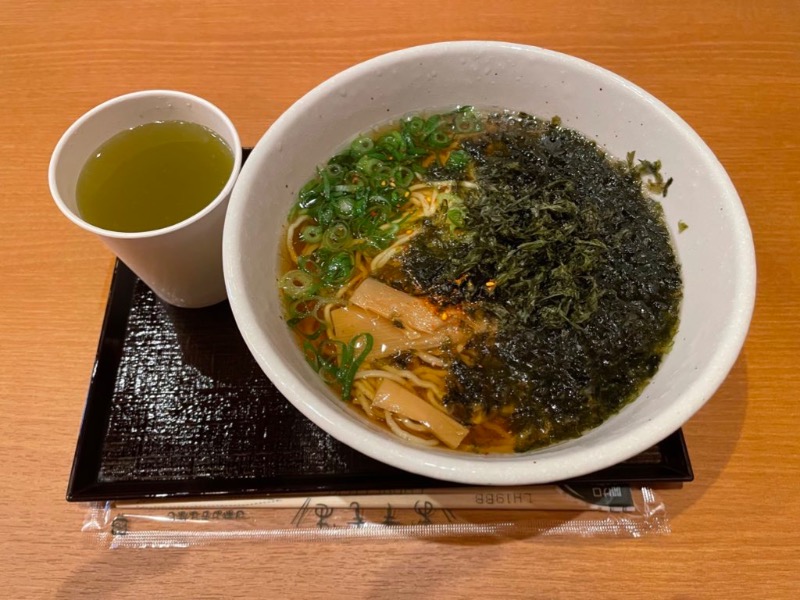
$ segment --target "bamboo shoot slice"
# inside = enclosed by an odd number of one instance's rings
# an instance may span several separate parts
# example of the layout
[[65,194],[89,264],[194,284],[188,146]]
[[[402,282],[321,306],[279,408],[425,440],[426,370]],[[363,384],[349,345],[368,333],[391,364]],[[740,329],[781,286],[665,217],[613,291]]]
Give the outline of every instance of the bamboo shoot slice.
[[434,435],[446,445],[453,449],[457,448],[469,430],[446,414],[394,381],[384,379],[376,391],[373,406],[426,425]]
[[410,343],[422,336],[418,332],[398,327],[391,322],[375,314],[353,306],[335,309],[331,311],[331,319],[333,326],[332,338],[346,343],[354,337],[363,333],[370,333],[373,337],[373,349],[370,354],[372,358],[388,355],[400,350],[408,349]]
[[444,322],[437,314],[433,306],[428,301],[410,295],[395,289],[372,278],[366,278],[356,289],[350,299],[351,303],[359,307],[373,312],[391,321],[398,320],[406,326],[427,333],[433,333],[442,326]]
[[330,312],[333,326],[332,339],[347,343],[355,336],[366,332],[373,336],[373,348],[369,355],[372,360],[402,351],[429,350],[439,348],[448,343],[453,344],[465,343],[468,333],[456,326],[445,327],[434,333],[422,334],[410,329],[400,328],[382,317],[353,306],[334,309]]

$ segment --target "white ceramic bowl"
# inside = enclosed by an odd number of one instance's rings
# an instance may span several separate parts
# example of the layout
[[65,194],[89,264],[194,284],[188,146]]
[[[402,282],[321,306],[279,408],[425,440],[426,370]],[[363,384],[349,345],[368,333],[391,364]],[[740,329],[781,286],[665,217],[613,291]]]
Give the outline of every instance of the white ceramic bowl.
[[[752,238],[745,212],[729,177],[706,144],[683,120],[653,96],[613,73],[579,59],[543,49],[498,42],[452,42],[416,47],[380,56],[339,73],[301,98],[270,127],[247,160],[232,194],[224,232],[224,268],[231,307],[244,339],[261,367],[281,392],[305,415],[332,436],[367,455],[401,469],[449,481],[491,485],[533,484],[562,480],[599,470],[634,456],[674,432],[710,398],[731,369],[746,337],[755,297],[755,262]],[[682,266],[684,293],[680,324],[673,348],[641,396],[600,426],[573,440],[524,454],[483,456],[440,449],[426,449],[405,443],[362,418],[336,398],[306,363],[283,319],[277,287],[278,253],[288,212],[300,187],[313,175],[315,169],[358,134],[383,121],[425,109],[448,108],[461,104],[513,109],[548,118],[559,114],[565,126],[581,131],[620,158],[633,149],[639,158],[662,159],[664,172],[675,179],[663,206]],[[677,233],[679,219],[689,225],[687,231]]]

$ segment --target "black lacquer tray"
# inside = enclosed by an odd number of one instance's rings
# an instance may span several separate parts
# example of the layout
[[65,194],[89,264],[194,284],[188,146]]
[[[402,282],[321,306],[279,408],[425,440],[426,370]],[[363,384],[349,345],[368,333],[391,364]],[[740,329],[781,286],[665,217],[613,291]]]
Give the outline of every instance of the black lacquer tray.
[[[453,487],[453,484],[406,473],[373,460],[336,441],[305,418],[277,390],[258,367],[241,338],[227,302],[205,309],[177,309],[162,302],[120,261],[116,267],[67,494],[69,501],[80,501],[221,494],[240,495],[382,489]],[[684,482],[693,478],[684,439],[680,430],[650,450],[619,465],[576,479],[586,484]]]
[[[227,302],[205,309],[177,309],[162,302],[122,263],[117,261],[67,492],[68,501],[86,501],[185,496],[299,494],[340,491],[454,487],[454,484],[407,473],[375,461],[338,442],[310,422],[283,397],[261,371],[240,336]],[[588,484],[684,482],[694,479],[683,435],[679,430],[651,449],[623,463],[572,481]]]

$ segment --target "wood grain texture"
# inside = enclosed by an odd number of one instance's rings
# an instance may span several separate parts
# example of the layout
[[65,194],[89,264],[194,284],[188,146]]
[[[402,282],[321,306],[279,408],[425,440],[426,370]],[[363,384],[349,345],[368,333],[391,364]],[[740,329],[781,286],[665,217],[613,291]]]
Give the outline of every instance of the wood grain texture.
[[[123,3],[33,0],[1,3],[0,20],[0,196],[2,288],[0,295],[0,479],[4,512],[0,521],[0,595],[10,598],[138,598],[161,594],[173,597],[523,598],[623,597],[642,598],[792,598],[799,591],[800,441],[797,434],[800,334],[800,269],[796,253],[800,243],[800,129],[796,113],[800,96],[800,4],[783,1],[634,2],[630,1],[432,0],[414,7],[393,1],[149,1]],[[725,166],[745,203],[758,253],[758,298],[750,335],[740,359],[719,392],[684,428],[698,479],[684,488],[660,492],[670,512],[673,533],[666,537],[611,541],[522,538],[490,543],[355,541],[310,544],[283,542],[162,551],[108,551],[80,532],[84,509],[63,500],[109,284],[112,258],[102,245],[64,220],[49,197],[46,172],[50,154],[62,131],[79,115],[105,99],[136,89],[164,87],[187,90],[217,103],[236,123],[244,144],[251,145],[292,102],[327,77],[359,61],[390,50],[445,39],[494,39],[533,44],[573,54],[619,73],[659,97],[697,129]]]

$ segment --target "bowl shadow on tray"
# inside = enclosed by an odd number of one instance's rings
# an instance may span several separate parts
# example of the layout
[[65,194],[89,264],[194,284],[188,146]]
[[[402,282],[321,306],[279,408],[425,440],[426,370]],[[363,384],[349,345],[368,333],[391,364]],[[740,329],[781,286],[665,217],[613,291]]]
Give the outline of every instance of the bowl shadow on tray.
[[254,360],[242,360],[243,356],[250,356],[250,352],[238,330],[228,301],[200,309],[186,309],[174,307],[165,303],[160,303],[173,326],[184,364],[192,367],[202,374],[222,383],[236,383],[248,380],[253,374],[253,369],[258,367]]

